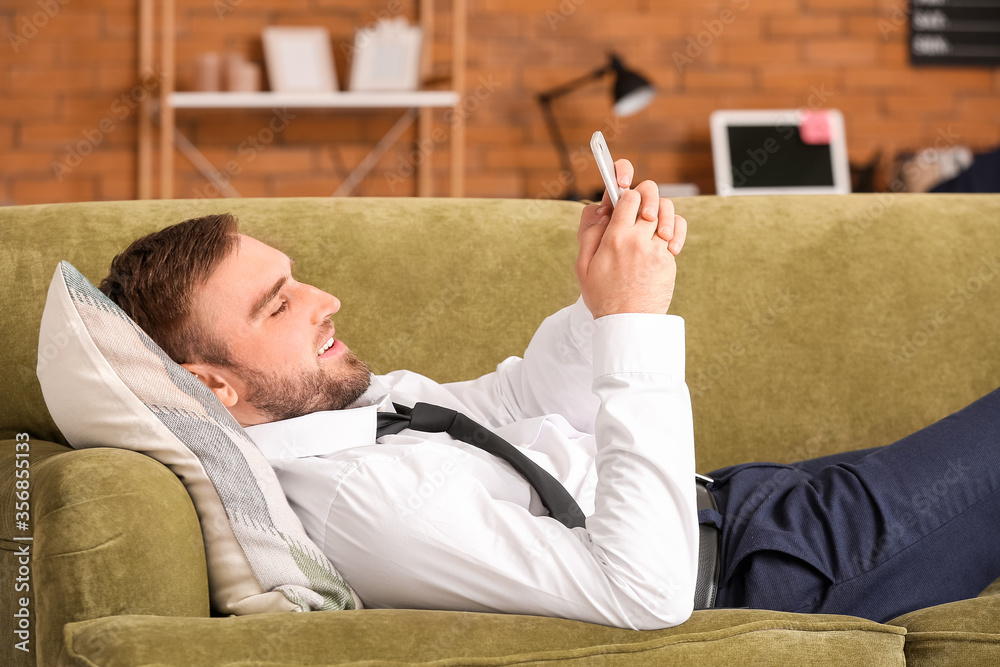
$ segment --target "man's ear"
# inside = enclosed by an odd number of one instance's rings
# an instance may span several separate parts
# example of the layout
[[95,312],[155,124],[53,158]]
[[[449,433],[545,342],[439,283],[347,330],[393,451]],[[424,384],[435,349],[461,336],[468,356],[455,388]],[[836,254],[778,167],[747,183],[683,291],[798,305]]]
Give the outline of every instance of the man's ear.
[[209,364],[195,363],[182,363],[181,366],[193,374],[215,394],[225,407],[229,408],[235,405],[239,399],[238,393],[226,377],[219,373],[217,368]]

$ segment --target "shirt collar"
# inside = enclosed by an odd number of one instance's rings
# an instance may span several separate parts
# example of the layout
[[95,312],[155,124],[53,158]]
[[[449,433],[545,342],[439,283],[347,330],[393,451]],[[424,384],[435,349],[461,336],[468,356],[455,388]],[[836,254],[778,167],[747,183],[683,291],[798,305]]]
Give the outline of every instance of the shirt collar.
[[318,456],[353,447],[373,444],[376,438],[377,412],[395,412],[388,391],[382,382],[372,373],[370,386],[361,397],[345,409],[317,412],[289,419],[244,428],[247,433],[268,460]]

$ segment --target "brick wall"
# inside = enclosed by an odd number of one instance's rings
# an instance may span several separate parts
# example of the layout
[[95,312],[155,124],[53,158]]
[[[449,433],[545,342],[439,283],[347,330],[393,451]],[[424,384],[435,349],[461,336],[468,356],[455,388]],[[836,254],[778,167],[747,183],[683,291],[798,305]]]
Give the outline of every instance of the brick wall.
[[[695,182],[705,192],[713,191],[708,116],[716,108],[836,107],[845,113],[851,160],[864,163],[879,149],[886,155],[952,141],[982,150],[1000,144],[1000,69],[911,68],[907,63],[904,0],[469,0],[468,91],[465,99],[467,138],[466,194],[472,196],[543,196],[561,191],[559,167],[534,96],[600,65],[610,49],[655,81],[661,93],[650,107],[633,117],[617,120],[611,115],[607,81],[593,84],[555,103],[557,116],[574,155],[586,156],[590,132],[603,129],[616,156],[632,158],[640,175],[664,182]],[[134,0],[1,0],[0,13],[0,202],[23,204],[56,201],[133,198],[136,194],[136,103],[157,80],[139,77],[136,60],[137,9]],[[328,195],[400,114],[395,111],[335,113],[296,110],[267,142],[271,111],[178,112],[179,127],[218,168],[232,167],[232,185],[244,196]],[[354,28],[387,15],[416,16],[412,2],[396,0],[177,0],[179,77],[182,86],[199,52],[234,49],[261,63],[260,29],[267,24],[319,24],[330,29],[341,82],[347,77],[343,44],[350,44]],[[364,195],[413,195],[413,179],[401,179],[413,169],[413,129],[357,189]],[[176,196],[214,196],[215,191],[178,153]],[[450,4],[437,0],[436,71],[445,75],[450,47]],[[447,194],[447,141],[431,152],[436,194]],[[583,191],[598,188],[600,181],[591,161],[574,160]]]

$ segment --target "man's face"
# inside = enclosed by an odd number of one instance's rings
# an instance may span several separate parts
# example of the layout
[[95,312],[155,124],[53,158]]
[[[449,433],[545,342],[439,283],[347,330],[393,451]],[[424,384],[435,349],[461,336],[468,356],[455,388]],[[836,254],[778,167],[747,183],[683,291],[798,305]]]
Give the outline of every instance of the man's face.
[[246,235],[241,235],[239,249],[224,260],[194,296],[192,316],[202,331],[217,338],[228,351],[229,363],[225,366],[206,364],[184,364],[222,397],[219,390],[206,380],[211,373],[229,389],[222,389],[223,401],[241,424],[248,425],[290,418],[317,411],[341,409],[353,403],[370,385],[370,368],[340,341],[334,338],[334,324],[330,317],[341,308],[337,298],[312,286],[296,281],[292,276],[292,261],[283,253]]

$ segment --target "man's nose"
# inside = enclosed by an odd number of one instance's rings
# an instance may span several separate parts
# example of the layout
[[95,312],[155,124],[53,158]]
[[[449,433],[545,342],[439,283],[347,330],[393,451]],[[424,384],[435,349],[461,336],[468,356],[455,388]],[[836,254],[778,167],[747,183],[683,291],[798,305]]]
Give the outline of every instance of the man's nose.
[[315,318],[318,323],[330,317],[334,314],[339,311],[341,304],[340,300],[336,297],[324,291],[314,287],[315,293]]

